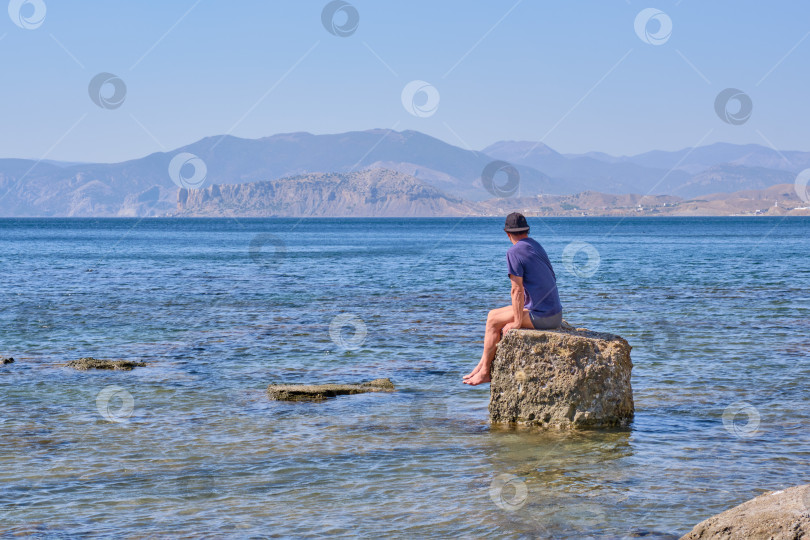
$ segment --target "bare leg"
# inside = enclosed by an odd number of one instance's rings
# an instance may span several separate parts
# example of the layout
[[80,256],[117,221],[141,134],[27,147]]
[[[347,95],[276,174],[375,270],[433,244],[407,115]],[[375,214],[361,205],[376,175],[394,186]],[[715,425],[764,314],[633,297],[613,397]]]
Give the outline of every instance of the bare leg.
[[[512,306],[505,306],[505,307],[492,310],[488,313],[486,328],[482,357],[475,369],[471,373],[464,377],[464,383],[472,385],[477,385],[490,381],[490,368],[496,352],[496,347],[500,340],[503,327],[507,324],[513,321],[513,310]],[[521,328],[533,328],[530,318],[528,314],[528,310],[524,310],[524,314],[521,326]]]
[[492,333],[495,325],[495,321],[500,321],[507,316],[510,317],[497,327],[498,335],[494,337],[496,346],[500,338],[500,331],[503,326],[511,320],[512,306],[505,306],[505,307],[494,309],[489,312],[487,317],[484,344],[484,349],[480,361],[472,371],[464,377],[465,381],[476,374],[486,365],[488,356],[488,348],[492,347],[491,343],[493,339]]

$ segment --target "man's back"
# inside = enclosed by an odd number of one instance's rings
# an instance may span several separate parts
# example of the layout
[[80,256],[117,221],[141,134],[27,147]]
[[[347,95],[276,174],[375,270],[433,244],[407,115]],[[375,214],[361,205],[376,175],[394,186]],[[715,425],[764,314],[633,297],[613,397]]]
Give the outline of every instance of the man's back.
[[537,315],[542,317],[554,315],[562,311],[556,284],[556,277],[549,259],[543,247],[532,238],[526,237],[516,242],[507,252],[508,273],[515,276],[522,277],[526,297],[525,308]]

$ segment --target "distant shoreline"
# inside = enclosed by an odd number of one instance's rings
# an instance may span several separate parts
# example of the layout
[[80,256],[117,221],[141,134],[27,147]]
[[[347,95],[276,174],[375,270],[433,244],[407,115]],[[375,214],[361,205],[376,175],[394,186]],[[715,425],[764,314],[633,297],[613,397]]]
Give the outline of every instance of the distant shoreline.
[[[322,221],[339,220],[441,220],[484,219],[488,220],[503,219],[504,216],[498,215],[482,216],[473,216],[332,216],[328,217],[320,216],[315,217],[301,216],[146,216],[142,217],[110,216],[0,216],[0,221],[21,220],[72,220],[81,221],[98,220],[121,221],[156,221],[160,220],[175,221],[219,220],[227,221],[241,219],[250,220],[318,220]],[[642,215],[594,215],[582,216],[560,215],[537,216],[527,215],[529,219],[562,219],[571,220],[608,219],[612,220],[641,219],[659,220],[664,219],[716,219],[720,220],[735,218],[776,219],[799,219],[810,218],[810,212],[805,215],[742,214],[738,215],[670,215],[664,214]]]

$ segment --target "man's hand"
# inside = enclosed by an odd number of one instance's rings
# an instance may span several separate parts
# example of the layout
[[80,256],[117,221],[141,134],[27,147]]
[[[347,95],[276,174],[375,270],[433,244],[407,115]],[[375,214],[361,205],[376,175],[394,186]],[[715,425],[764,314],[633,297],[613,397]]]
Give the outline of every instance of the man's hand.
[[502,334],[505,335],[509,330],[513,329],[517,329],[521,327],[521,323],[519,322],[510,322],[505,325],[502,329]]

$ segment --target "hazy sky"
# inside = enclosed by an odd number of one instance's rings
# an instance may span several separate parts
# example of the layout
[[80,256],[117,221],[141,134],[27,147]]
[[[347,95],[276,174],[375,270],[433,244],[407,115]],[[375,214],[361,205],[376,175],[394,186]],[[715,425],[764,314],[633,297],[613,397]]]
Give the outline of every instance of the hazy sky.
[[[385,1],[353,0],[330,20],[348,36],[332,35],[322,23],[325,1],[107,0],[73,2],[50,0],[13,0],[0,23],[0,61],[4,67],[1,156],[84,161],[121,161],[188,144],[204,137],[225,133],[251,138],[296,131],[331,133],[374,128],[415,129],[463,147],[479,149],[502,139],[542,141],[560,152],[602,151],[614,154],[632,154],[654,149],[674,149],[720,141],[764,144],[792,150],[809,150],[808,63],[810,59],[810,2],[789,2],[680,0],[651,3],[635,1]],[[715,98],[726,88],[737,88],[751,98],[752,110],[747,122],[724,123],[715,110]],[[117,97],[111,84],[102,85],[98,106],[87,92],[92,79],[102,71],[116,75],[127,87]],[[406,101],[412,112],[403,105],[402,90],[415,79],[433,86]],[[652,7],[660,11],[645,12],[638,34],[635,23],[640,11]],[[351,27],[352,5],[360,19],[355,29]],[[740,102],[732,99],[727,110],[734,116]]]

